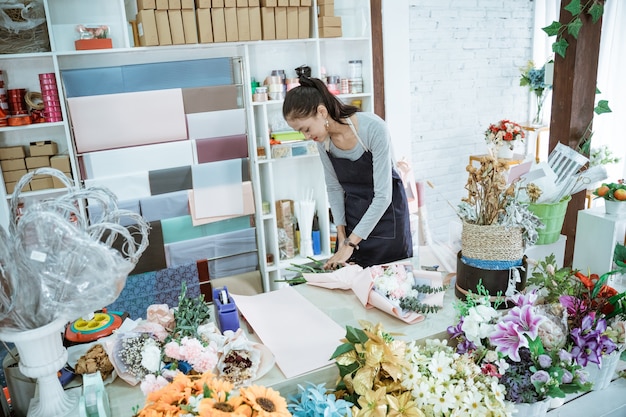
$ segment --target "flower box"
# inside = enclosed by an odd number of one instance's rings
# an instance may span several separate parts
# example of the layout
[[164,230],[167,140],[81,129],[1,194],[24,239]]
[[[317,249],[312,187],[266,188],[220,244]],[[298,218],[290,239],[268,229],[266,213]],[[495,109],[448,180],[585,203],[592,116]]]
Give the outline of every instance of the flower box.
[[105,49],[112,49],[112,38],[95,38],[93,39],[81,39],[75,40],[75,50],[84,50]]

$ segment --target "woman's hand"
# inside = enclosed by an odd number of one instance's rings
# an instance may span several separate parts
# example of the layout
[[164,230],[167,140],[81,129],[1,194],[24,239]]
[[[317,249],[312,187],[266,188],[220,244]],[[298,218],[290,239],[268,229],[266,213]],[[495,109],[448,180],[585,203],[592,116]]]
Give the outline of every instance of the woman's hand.
[[324,269],[329,270],[334,270],[344,266],[346,266],[348,259],[352,256],[354,249],[353,247],[342,243],[344,242],[340,242],[339,247],[336,253],[330,258],[326,262],[323,267]]

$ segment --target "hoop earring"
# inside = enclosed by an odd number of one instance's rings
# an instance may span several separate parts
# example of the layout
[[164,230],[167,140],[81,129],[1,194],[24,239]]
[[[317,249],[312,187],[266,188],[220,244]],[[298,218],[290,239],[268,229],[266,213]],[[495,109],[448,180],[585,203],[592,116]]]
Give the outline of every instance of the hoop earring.
[[328,119],[325,119],[325,130],[328,131],[329,129],[329,123]]

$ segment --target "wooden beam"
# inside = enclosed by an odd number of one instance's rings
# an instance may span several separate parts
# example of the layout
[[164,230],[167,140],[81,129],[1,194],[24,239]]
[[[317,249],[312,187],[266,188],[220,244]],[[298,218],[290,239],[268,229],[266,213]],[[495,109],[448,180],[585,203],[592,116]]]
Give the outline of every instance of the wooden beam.
[[370,0],[371,20],[372,55],[374,95],[374,113],[384,119],[385,117],[385,101],[384,78],[383,38],[382,15],[382,0]]
[[[594,23],[588,14],[582,12],[580,16],[583,24],[578,35],[578,39],[574,39],[571,35],[564,36],[569,44],[564,59],[557,54],[555,58],[552,107],[551,114],[549,152],[553,150],[559,142],[575,149],[592,122],[594,113],[596,87],[602,20]],[[567,237],[564,266],[572,266],[578,210],[586,209],[585,200],[585,190],[573,195],[568,207],[562,232]],[[570,2],[562,2],[559,21],[564,25],[572,19],[572,15],[564,8]]]

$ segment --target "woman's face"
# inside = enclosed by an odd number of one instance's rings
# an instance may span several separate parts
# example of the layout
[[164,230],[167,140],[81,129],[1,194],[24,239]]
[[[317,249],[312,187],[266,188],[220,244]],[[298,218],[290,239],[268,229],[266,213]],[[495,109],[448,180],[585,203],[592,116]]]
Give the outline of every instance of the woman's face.
[[328,135],[328,131],[326,129],[326,120],[319,111],[313,117],[294,119],[288,119],[286,120],[289,126],[295,130],[301,132],[307,140],[312,140],[318,142],[323,142]]

